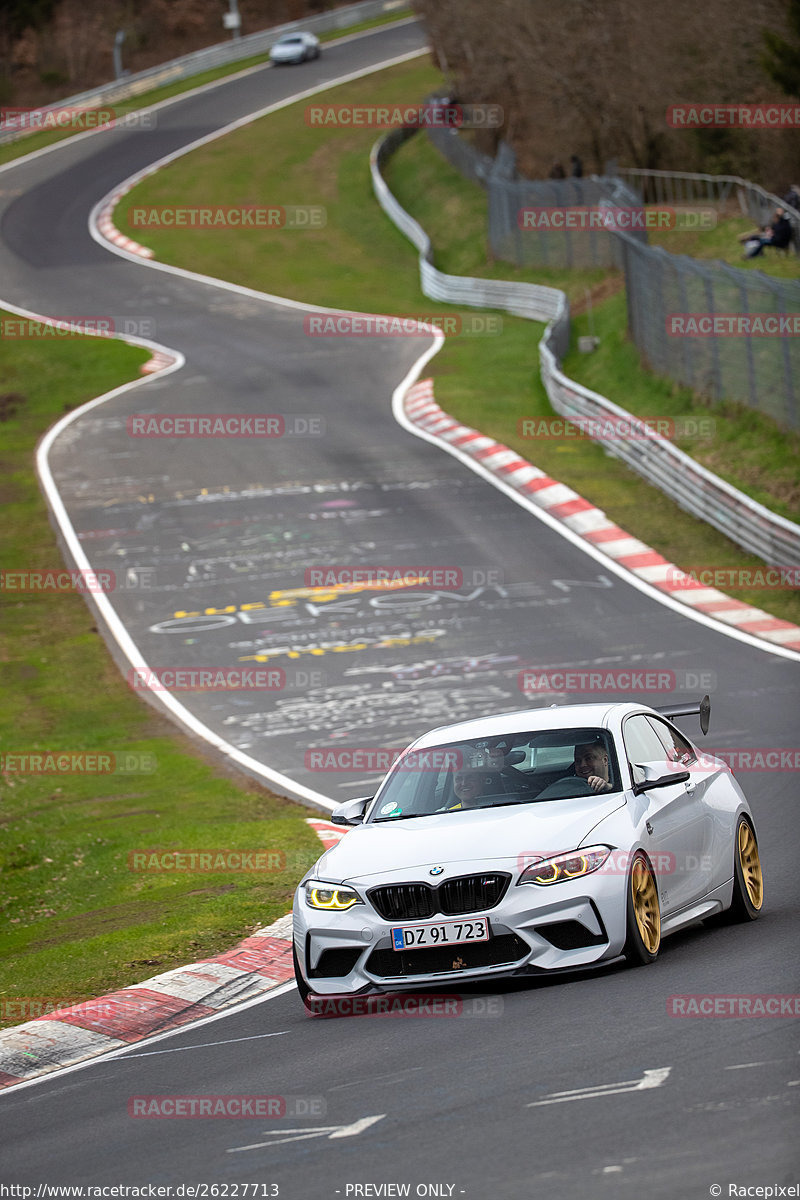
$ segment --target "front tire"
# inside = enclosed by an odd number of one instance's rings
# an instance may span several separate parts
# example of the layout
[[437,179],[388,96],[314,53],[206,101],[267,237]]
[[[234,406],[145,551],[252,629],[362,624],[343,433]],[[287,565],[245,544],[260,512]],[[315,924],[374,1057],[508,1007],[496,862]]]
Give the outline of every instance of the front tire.
[[631,966],[646,965],[655,961],[661,945],[661,930],[660,907],[656,882],[649,862],[643,852],[639,851],[634,855],[627,883],[627,931],[624,953]]
[[312,994],[311,989],[302,974],[300,967],[295,945],[293,940],[292,946],[294,974],[298,992],[303,1003],[306,1008],[310,1008],[310,1003],[309,998]]
[[732,901],[729,911],[730,919],[734,921],[754,920],[759,916],[763,906],[763,878],[756,836],[753,826],[748,817],[742,816],[738,820],[734,845],[734,876]]

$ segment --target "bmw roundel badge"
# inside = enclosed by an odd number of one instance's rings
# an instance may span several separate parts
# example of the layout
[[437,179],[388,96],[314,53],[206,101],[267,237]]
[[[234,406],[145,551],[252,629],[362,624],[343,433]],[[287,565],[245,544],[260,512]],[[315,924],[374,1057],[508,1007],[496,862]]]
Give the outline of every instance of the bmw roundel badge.
[[430,869],[429,873],[433,876],[437,876],[442,874],[444,869],[442,866],[435,866]]

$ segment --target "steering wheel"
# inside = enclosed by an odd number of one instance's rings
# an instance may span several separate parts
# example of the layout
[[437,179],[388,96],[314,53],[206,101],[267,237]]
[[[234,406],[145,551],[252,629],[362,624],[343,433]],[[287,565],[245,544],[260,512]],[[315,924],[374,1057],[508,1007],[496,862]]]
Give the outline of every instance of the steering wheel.
[[596,794],[585,779],[576,776],[574,777],[566,777],[556,781],[543,790],[536,798],[538,800],[557,799]]

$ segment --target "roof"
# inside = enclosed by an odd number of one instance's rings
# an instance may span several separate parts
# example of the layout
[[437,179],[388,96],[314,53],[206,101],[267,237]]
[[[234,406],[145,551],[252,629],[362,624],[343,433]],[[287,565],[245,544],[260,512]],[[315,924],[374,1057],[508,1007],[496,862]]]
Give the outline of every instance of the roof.
[[614,714],[617,720],[631,712],[652,711],[649,706],[633,702],[610,702],[600,703],[556,705],[540,708],[531,708],[477,718],[434,729],[421,736],[413,745],[420,748],[456,741],[495,736],[510,733],[591,726],[607,728]]

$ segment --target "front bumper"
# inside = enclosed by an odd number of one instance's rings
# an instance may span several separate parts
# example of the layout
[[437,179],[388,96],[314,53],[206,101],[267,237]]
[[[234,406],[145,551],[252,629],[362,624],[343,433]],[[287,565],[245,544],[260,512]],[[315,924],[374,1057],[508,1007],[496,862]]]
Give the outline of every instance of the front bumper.
[[549,886],[527,884],[519,886],[513,881],[498,904],[482,913],[472,913],[466,918],[483,917],[490,923],[490,941],[397,951],[392,948],[391,929],[401,925],[432,924],[454,917],[433,917],[425,921],[383,919],[367,900],[342,913],[327,913],[308,906],[302,884],[295,896],[293,913],[295,946],[301,969],[312,991],[320,995],[349,994],[371,991],[395,991],[409,987],[452,985],[453,980],[476,980],[576,968],[619,957],[625,942],[625,878],[598,874]]

